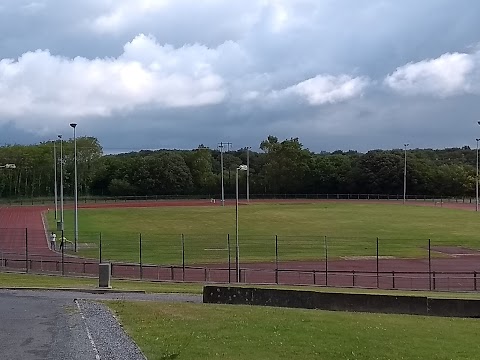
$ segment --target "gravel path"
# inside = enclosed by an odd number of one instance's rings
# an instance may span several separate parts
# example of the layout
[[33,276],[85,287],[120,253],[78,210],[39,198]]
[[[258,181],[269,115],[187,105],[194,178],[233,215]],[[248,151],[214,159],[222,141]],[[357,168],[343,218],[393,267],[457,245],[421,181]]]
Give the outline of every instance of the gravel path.
[[144,355],[130,337],[123,330],[109,309],[105,305],[85,300],[77,301],[76,299],[76,304],[85,323],[85,328],[89,339],[98,359],[107,360],[123,359],[128,360],[141,360],[145,359]]
[[0,358],[12,360],[19,359],[26,360],[40,359],[57,360],[70,359],[74,360],[93,359],[99,360],[122,359],[130,360],[145,359],[143,354],[133,341],[124,331],[109,308],[95,300],[159,301],[166,302],[191,302],[202,303],[202,295],[174,294],[156,294],[122,293],[96,294],[67,291],[0,290]]

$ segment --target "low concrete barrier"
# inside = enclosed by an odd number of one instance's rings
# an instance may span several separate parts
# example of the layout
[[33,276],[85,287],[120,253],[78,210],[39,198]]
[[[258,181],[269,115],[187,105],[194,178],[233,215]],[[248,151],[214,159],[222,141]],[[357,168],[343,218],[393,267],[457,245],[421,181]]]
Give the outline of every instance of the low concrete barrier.
[[433,316],[454,317],[461,317],[480,318],[480,300],[468,299],[448,299],[428,298],[428,314]]
[[421,296],[404,296],[348,293],[333,293],[309,291],[259,288],[212,286],[205,286],[203,292],[203,303],[239,304],[296,308],[317,309],[335,311],[347,311],[381,313],[465,317],[480,317],[480,300],[442,299],[434,299]]

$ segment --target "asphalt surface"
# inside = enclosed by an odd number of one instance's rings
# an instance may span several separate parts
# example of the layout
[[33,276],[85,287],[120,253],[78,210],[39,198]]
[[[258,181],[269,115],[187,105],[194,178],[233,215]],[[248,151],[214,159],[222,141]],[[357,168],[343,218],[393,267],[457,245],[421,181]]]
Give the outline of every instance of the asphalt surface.
[[68,359],[76,360],[91,359],[101,360],[114,359],[146,359],[136,345],[123,330],[109,309],[94,300],[114,300],[180,302],[202,302],[202,295],[120,293],[112,294],[95,294],[67,291],[37,291],[15,290],[0,290],[0,358],[12,360],[20,359],[24,360],[37,359],[61,360]]

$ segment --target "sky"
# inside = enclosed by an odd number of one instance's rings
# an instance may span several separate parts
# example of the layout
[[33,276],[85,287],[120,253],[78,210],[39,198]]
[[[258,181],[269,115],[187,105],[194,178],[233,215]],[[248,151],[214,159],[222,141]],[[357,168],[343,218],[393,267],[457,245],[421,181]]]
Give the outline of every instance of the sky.
[[475,147],[475,138],[480,137],[480,30],[480,2],[475,0],[93,0],[72,1],[57,0],[0,0],[0,144],[27,144],[54,139],[56,135],[73,136],[69,123],[77,123],[77,136],[97,136],[107,153],[163,148],[192,149],[201,144],[215,149],[219,142],[231,142],[233,150],[249,146],[257,151],[261,141],[271,134],[282,140],[296,136],[311,151],[358,150],[402,148],[406,142],[413,148]]

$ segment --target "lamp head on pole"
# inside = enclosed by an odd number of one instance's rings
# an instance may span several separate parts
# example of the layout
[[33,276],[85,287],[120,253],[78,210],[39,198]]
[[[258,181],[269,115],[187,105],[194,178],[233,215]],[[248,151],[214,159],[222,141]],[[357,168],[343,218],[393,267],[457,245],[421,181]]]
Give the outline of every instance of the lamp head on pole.
[[70,123],[70,126],[75,129],[77,125],[76,123]]
[[477,121],[477,124],[480,125],[480,121]]
[[236,169],[242,171],[247,171],[248,169],[247,165],[241,165]]
[[16,165],[14,164],[5,164],[4,168],[5,167],[7,169],[15,169],[16,167]]
[[62,139],[62,135],[60,134],[58,135],[57,135],[59,139]]

